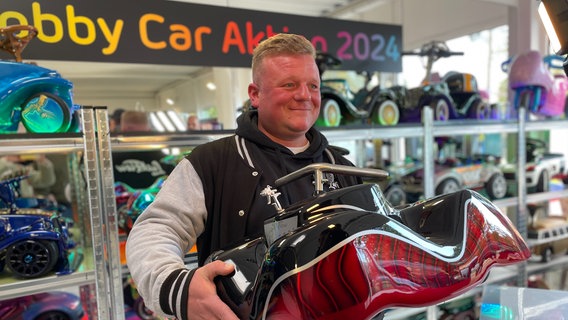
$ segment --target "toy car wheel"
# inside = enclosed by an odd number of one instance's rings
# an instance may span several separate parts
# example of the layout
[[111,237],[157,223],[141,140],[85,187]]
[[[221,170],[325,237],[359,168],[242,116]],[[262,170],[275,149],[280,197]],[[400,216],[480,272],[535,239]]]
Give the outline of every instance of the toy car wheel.
[[336,127],[340,125],[341,119],[341,110],[339,104],[333,99],[328,98],[324,98],[321,103],[321,107],[320,114],[316,122],[316,126],[327,127]]
[[388,99],[381,102],[375,109],[372,116],[372,121],[381,125],[396,125],[399,121],[400,116],[400,112],[397,104],[392,100]]
[[505,177],[501,174],[494,174],[489,180],[486,185],[486,190],[490,198],[495,199],[500,199],[505,197],[507,192],[507,183]]
[[437,188],[436,189],[436,194],[438,195],[447,194],[461,190],[460,183],[459,185],[458,181],[452,178],[450,178],[441,182]]
[[49,311],[44,313],[43,313],[36,317],[35,320],[72,320],[68,315],[60,311]]
[[450,112],[448,103],[445,99],[441,98],[436,98],[431,102],[430,106],[433,108],[434,112],[434,120],[439,121],[445,121],[449,120],[450,116]]
[[392,206],[396,206],[403,205],[407,203],[407,197],[406,193],[401,186],[397,184],[394,184],[390,186],[385,190],[384,195],[387,200]]
[[23,278],[34,278],[42,276],[50,272],[56,264],[58,258],[59,252],[57,244],[53,241],[31,240],[25,240],[16,243],[9,247],[6,256],[6,262],[9,269],[17,276]]
[[536,192],[548,192],[550,188],[550,178],[549,174],[547,170],[543,170],[539,176],[538,181],[536,187]]
[[147,308],[142,298],[139,298],[135,300],[134,305],[134,309],[136,313],[141,319],[146,320],[150,320],[155,319],[154,314],[151,310]]
[[65,101],[56,95],[46,92],[41,92],[33,95],[26,100],[22,106],[22,123],[28,132],[33,133],[45,133],[66,132],[71,124],[71,113],[69,107]]
[[487,103],[481,100],[476,100],[471,107],[470,118],[481,120],[491,119],[491,112],[492,114],[491,108]]
[[132,219],[128,213],[128,208],[127,210],[126,205],[123,205],[122,207],[118,209],[118,216],[117,223],[119,228],[127,233],[132,229],[133,223]]
[[544,251],[541,256],[541,262],[545,263],[550,261],[552,258],[553,252],[551,247],[547,247]]

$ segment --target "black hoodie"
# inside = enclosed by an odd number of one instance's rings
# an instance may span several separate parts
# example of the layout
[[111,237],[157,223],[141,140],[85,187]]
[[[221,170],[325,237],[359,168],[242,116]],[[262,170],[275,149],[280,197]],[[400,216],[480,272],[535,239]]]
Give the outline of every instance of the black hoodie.
[[[310,143],[308,149],[295,155],[288,148],[272,141],[257,128],[258,115],[255,109],[242,114],[237,120],[236,136],[227,137],[197,147],[189,154],[188,158],[202,180],[208,214],[205,232],[198,239],[199,263],[203,263],[204,259],[213,251],[230,247],[262,234],[265,220],[275,215],[276,211],[260,193],[267,185],[273,186],[276,179],[311,164],[321,162],[354,165],[334,149],[329,147],[327,139],[315,128],[311,128],[306,135]],[[283,208],[313,195],[314,187],[310,175],[278,188],[280,195],[279,200]],[[337,176],[339,187],[361,183],[360,179],[347,176]]]

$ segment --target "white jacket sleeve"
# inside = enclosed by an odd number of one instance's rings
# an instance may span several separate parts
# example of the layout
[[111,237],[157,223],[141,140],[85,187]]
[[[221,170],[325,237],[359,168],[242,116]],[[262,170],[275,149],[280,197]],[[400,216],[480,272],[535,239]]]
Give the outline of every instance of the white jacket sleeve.
[[203,232],[207,215],[202,184],[200,179],[190,162],[186,159],[182,159],[166,180],[155,199],[137,219],[129,235],[126,245],[126,255],[128,268],[140,294],[143,298],[147,307],[162,316],[169,316],[160,307],[160,290],[164,281],[170,273],[186,267],[182,259],[195,243],[198,236]]

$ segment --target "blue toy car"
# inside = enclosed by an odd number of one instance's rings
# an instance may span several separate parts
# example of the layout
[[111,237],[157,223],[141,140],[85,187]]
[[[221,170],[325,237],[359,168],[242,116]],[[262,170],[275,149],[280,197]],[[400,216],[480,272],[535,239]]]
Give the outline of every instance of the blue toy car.
[[66,220],[62,218],[57,210],[50,210],[39,201],[35,202],[25,198],[17,198],[19,182],[27,176],[16,176],[0,181],[0,272],[7,266],[15,277],[28,279],[40,277],[54,271],[58,274],[67,274],[72,272],[68,255],[68,251],[75,247],[75,243],[70,237],[68,230],[70,226]]
[[21,52],[32,38],[37,34],[37,30],[32,26],[17,25],[0,28],[0,48],[14,55],[16,61],[0,61],[0,133],[17,133],[20,122],[29,133],[49,133],[78,131],[78,122],[76,112],[79,107],[73,104],[72,95],[73,84],[55,71],[32,64],[21,62]]

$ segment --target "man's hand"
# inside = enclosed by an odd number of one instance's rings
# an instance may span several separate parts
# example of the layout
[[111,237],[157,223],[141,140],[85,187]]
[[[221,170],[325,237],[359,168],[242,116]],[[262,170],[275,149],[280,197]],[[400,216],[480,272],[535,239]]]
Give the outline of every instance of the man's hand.
[[215,285],[213,280],[217,276],[221,275],[223,276],[231,274],[234,270],[234,266],[217,260],[203,266],[195,271],[189,287],[188,312],[188,319],[219,319],[238,320],[238,318],[230,308],[221,300],[217,294]]

